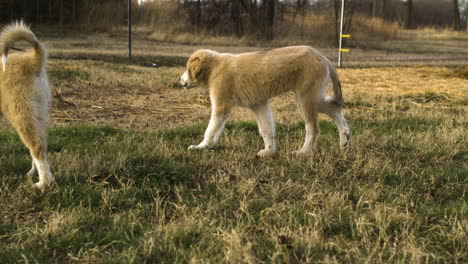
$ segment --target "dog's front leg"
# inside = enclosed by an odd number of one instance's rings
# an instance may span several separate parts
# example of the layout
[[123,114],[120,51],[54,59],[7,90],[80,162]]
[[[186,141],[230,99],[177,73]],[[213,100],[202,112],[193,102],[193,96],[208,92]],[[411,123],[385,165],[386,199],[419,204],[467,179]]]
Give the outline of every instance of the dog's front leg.
[[227,106],[218,106],[213,104],[212,108],[212,112],[208,127],[205,133],[203,141],[197,145],[192,145],[187,149],[200,149],[207,148],[211,147],[217,143],[226,122],[230,118],[231,108]]

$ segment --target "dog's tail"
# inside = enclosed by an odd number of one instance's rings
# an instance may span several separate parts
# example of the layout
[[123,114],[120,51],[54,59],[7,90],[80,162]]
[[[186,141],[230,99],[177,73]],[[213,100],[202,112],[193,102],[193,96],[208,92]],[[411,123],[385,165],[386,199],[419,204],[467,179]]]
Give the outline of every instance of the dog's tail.
[[38,70],[42,67],[45,62],[47,55],[46,50],[42,44],[38,41],[36,37],[26,24],[22,21],[12,23],[4,28],[4,29],[0,34],[0,52],[2,56],[2,61],[3,71],[7,70],[6,69],[6,65],[8,54],[9,49],[13,48],[14,44],[19,41],[25,41],[31,44],[34,50],[33,60],[32,64],[34,68]]
[[338,74],[335,68],[331,62],[329,62],[329,66],[328,66],[330,74],[330,77],[332,81],[333,85],[333,90],[335,97],[335,102],[339,107],[343,106],[343,98],[342,94],[341,85],[340,81],[338,77]]

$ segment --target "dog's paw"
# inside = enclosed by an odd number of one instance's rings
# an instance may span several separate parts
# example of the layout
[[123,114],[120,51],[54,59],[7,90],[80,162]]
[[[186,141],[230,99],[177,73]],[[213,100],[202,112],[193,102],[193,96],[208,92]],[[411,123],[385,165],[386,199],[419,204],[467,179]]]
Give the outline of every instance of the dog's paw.
[[51,175],[48,181],[41,182],[41,181],[35,183],[34,186],[35,188],[40,190],[43,191],[48,187],[55,181],[53,177]]
[[43,190],[45,188],[45,184],[44,184],[40,182],[36,182],[35,184],[34,182],[34,187],[39,190]]
[[266,157],[274,155],[276,152],[275,150],[269,149],[262,149],[264,150],[260,150],[256,155],[259,157]]
[[212,145],[203,143],[201,143],[197,145],[192,145],[188,147],[189,150],[200,149],[208,149],[212,147]]
[[204,145],[200,144],[198,145],[192,145],[188,147],[189,150],[204,149],[209,148],[209,146],[208,145]]
[[350,144],[350,135],[349,131],[346,131],[343,135],[343,136],[340,141],[340,148],[343,149],[347,148]]
[[199,149],[198,145],[190,145],[188,148],[188,150],[190,150]]

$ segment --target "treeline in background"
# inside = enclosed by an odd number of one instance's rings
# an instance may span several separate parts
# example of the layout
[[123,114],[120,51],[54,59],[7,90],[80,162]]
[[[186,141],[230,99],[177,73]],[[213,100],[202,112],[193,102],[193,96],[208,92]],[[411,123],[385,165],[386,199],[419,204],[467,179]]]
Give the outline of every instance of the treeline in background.
[[[136,26],[146,29],[152,39],[159,40],[177,40],[186,42],[197,41],[197,38],[229,39],[236,38],[246,41],[259,40],[269,41],[287,38],[301,40],[319,39],[325,41],[336,41],[338,34],[338,28],[341,0],[164,0],[132,0],[133,16]],[[468,0],[346,0],[345,23],[344,32],[357,35],[360,39],[395,39],[400,28],[437,27],[458,30],[467,30]],[[5,23],[13,20],[22,19],[29,23],[40,24],[52,24],[70,28],[77,28],[92,31],[110,31],[122,29],[127,22],[127,0],[0,0],[0,20]]]

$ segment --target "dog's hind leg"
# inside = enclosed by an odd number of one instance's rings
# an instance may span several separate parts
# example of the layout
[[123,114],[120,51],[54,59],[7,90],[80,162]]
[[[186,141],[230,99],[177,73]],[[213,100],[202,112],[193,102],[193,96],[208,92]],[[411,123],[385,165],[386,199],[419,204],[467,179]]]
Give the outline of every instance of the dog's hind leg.
[[17,104],[9,108],[10,111],[6,111],[6,115],[18,133],[23,142],[29,150],[32,157],[34,165],[30,172],[33,173],[36,168],[39,178],[39,182],[35,183],[35,186],[40,189],[43,189],[52,183],[54,180],[50,171],[50,167],[47,158],[47,149],[46,136],[47,122],[45,117],[39,116],[33,109],[31,103],[19,102]]
[[28,173],[26,174],[29,176],[35,176],[37,174],[37,170],[34,160],[32,162],[32,167]]
[[253,106],[251,109],[255,116],[258,126],[260,134],[264,140],[265,148],[257,153],[257,156],[267,156],[276,153],[275,138],[275,125],[273,115],[268,102],[265,103]]
[[320,133],[320,129],[318,121],[318,106],[315,97],[312,93],[307,93],[300,95],[296,93],[296,101],[305,123],[306,134],[304,143],[303,147],[296,153],[302,154],[303,153],[308,153],[313,151],[315,147],[317,139]]
[[349,145],[350,137],[350,130],[348,125],[343,115],[343,108],[336,104],[333,97],[327,96],[321,100],[319,106],[319,112],[324,113],[332,119],[336,125],[339,131],[340,143],[340,147],[343,148],[347,147]]
[[35,122],[37,120],[23,120],[24,124],[17,125],[17,130],[21,138],[30,151],[33,161],[34,165],[30,172],[38,171],[39,178],[39,182],[35,183],[35,186],[40,189],[43,189],[52,183],[54,180],[50,171],[50,167],[47,158],[47,146],[45,133],[46,133],[45,129]]

